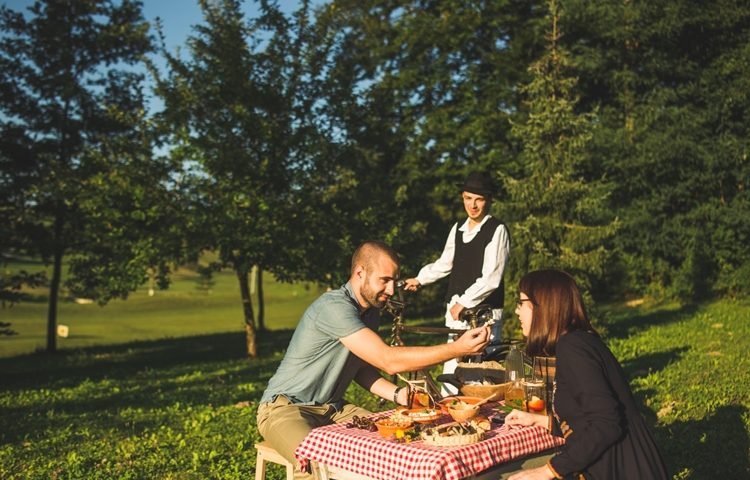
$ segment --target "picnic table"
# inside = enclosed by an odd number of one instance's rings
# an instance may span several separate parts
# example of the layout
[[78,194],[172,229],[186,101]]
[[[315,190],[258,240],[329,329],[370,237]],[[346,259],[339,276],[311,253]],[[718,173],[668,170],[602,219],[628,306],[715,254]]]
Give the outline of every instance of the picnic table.
[[[511,428],[502,424],[493,423],[490,431],[486,432],[482,442],[452,447],[431,446],[418,439],[405,443],[381,437],[378,432],[348,427],[344,424],[334,424],[313,429],[295,451],[295,455],[304,468],[312,461],[312,470],[320,480],[330,478],[360,480],[457,480],[477,477],[484,472],[490,472],[503,464],[525,456],[552,449],[563,444],[564,440],[548,433],[546,429],[538,427]],[[480,415],[490,416],[498,405],[494,402],[483,405]],[[375,413],[369,417],[374,420],[392,415],[393,411]],[[452,418],[445,416],[436,423],[450,422]]]

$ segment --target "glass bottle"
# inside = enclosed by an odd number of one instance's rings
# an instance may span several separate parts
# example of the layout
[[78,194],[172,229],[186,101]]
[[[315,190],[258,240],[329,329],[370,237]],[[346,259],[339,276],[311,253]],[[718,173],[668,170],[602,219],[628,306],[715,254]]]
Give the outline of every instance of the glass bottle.
[[542,357],[534,357],[532,363],[533,366],[530,378],[528,378],[524,385],[527,411],[540,414],[547,415],[547,404],[544,379],[543,374],[542,361]]
[[524,365],[522,352],[518,349],[516,344],[511,344],[510,349],[505,359],[505,378],[510,384],[505,394],[505,404],[515,409],[521,410],[525,410],[525,392],[522,383],[524,379]]
[[524,387],[521,380],[515,380],[508,388],[505,394],[505,405],[515,409],[525,411],[526,409],[526,395]]
[[512,343],[506,356],[504,365],[505,369],[505,381],[508,382],[522,381],[524,377],[524,365],[522,352],[518,349],[516,344]]

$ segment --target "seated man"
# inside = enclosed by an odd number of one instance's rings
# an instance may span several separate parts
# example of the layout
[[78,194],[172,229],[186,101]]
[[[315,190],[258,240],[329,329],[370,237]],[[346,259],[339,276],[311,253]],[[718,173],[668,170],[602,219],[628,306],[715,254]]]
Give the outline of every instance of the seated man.
[[257,416],[258,431],[281,455],[294,464],[294,451],[312,428],[333,423],[346,422],[355,415],[366,415],[371,412],[345,402],[343,396],[352,379],[372,393],[401,405],[407,405],[407,390],[395,385],[381,376],[378,369],[391,374],[420,369],[443,362],[448,359],[481,352],[489,340],[489,327],[482,327],[470,330],[452,343],[433,346],[405,347],[389,347],[377,333],[379,322],[379,311],[393,293],[399,272],[399,263],[395,252],[382,242],[369,241],[359,246],[353,256],[349,281],[339,289],[323,294],[306,310],[298,324],[285,355],[262,397]]

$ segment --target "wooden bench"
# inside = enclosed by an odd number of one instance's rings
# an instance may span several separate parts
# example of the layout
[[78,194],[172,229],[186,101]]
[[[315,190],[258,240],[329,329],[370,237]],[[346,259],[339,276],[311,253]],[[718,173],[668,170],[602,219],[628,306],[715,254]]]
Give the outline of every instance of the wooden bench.
[[286,469],[286,480],[294,480],[294,465],[281,456],[267,441],[254,444],[257,452],[255,480],[265,480],[267,462],[283,465]]

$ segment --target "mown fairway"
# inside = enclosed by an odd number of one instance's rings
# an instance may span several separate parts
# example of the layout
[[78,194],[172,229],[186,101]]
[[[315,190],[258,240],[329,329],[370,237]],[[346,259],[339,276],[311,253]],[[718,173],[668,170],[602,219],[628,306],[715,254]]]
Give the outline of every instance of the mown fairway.
[[[173,277],[173,282],[168,290],[156,291],[149,297],[147,288],[142,288],[129,296],[127,300],[115,300],[103,307],[93,304],[79,304],[71,299],[61,301],[58,313],[58,323],[69,326],[69,338],[57,338],[59,348],[68,349],[89,346],[224,332],[244,332],[241,303],[237,278],[231,271],[223,271],[215,275],[212,285],[206,285],[195,271],[181,268]],[[0,321],[11,322],[11,328],[20,334],[7,337],[0,336],[0,357],[31,353],[46,347],[47,290],[39,289],[31,292],[33,301],[20,303],[9,309],[0,309]],[[304,309],[319,293],[318,287],[311,284],[286,284],[274,282],[270,275],[265,275],[264,294],[266,301],[266,325],[271,329],[293,328]],[[34,271],[42,267],[33,263],[15,263],[13,268]]]
[[[224,313],[211,322],[199,321],[213,314],[192,304],[186,309],[187,301],[172,301],[172,313],[151,317],[139,292],[108,319],[69,318],[70,325],[110,331],[113,324],[137,322],[135,312],[128,322],[119,318],[120,312],[141,311],[141,325],[156,324],[151,331],[163,329],[163,336],[176,336],[187,316],[192,329],[206,328],[192,336],[88,347],[55,355],[37,354],[0,358],[0,479],[51,478],[112,478],[253,479],[255,463],[254,443],[260,439],[255,425],[256,404],[286,347],[292,330],[283,328],[264,334],[260,347],[262,359],[246,360],[239,316]],[[601,324],[611,347],[624,366],[675,478],[705,479],[712,478],[737,479],[750,478],[748,455],[750,444],[750,360],[748,356],[750,303],[722,301],[693,308],[611,308]],[[370,395],[353,386],[348,397],[373,409],[379,408]],[[281,471],[273,470],[271,478],[283,479]],[[268,304],[269,318],[276,302]],[[80,340],[97,344],[97,338]]]

